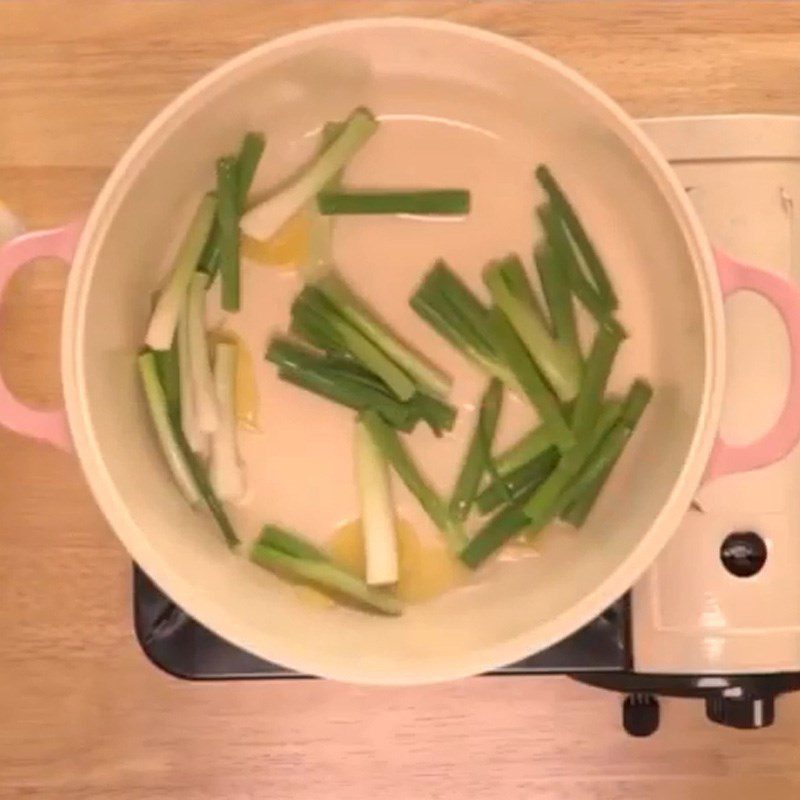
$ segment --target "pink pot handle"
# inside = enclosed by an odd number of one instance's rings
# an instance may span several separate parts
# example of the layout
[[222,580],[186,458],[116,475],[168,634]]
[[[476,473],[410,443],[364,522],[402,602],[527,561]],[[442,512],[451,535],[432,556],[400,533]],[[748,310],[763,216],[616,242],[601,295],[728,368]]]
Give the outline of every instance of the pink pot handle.
[[[63,259],[69,265],[73,257],[83,225],[83,221],[77,221],[59,228],[28,233],[15,238],[0,246],[0,303],[11,278],[18,270],[35,259],[45,257],[55,257]],[[30,408],[20,401],[13,395],[0,374],[0,425],[22,435],[47,442],[64,450],[71,451],[72,446],[64,409],[47,411]]]
[[788,392],[782,412],[770,430],[758,440],[744,446],[731,446],[718,437],[713,448],[706,474],[707,481],[729,474],[751,470],[767,466],[786,457],[800,440],[800,289],[780,276],[757,268],[738,263],[717,249],[715,255],[723,296],[727,297],[737,291],[751,291],[761,295],[773,305],[783,319],[788,334],[790,354],[790,376]]

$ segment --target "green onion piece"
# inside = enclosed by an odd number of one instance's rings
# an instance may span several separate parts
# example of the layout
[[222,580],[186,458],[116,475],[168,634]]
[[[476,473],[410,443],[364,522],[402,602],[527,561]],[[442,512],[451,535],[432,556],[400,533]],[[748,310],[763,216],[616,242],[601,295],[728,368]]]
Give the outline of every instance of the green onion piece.
[[197,271],[192,277],[188,292],[187,309],[189,364],[193,387],[193,406],[198,427],[202,433],[212,433],[217,429],[219,422],[219,414],[207,334],[205,325],[206,283],[204,276]]
[[330,560],[328,554],[304,538],[288,530],[272,524],[262,526],[261,534],[256,544],[260,546],[270,547],[283,552],[291,556],[307,560],[313,560],[326,562]]
[[239,255],[238,202],[239,189],[237,183],[237,167],[235,159],[228,156],[217,160],[217,191],[218,201],[217,216],[219,248],[220,248],[221,304],[226,311],[237,312],[240,307]]
[[218,424],[211,436],[209,467],[210,482],[217,496],[224,500],[240,500],[246,491],[246,480],[239,453],[236,434],[236,399],[235,390],[238,353],[238,344],[226,341],[218,341],[215,347],[214,370],[214,384],[218,415]]
[[197,455],[193,453],[180,430],[176,428],[174,432],[184,458],[192,474],[194,480],[205,503],[222,534],[229,548],[234,549],[239,545],[240,541],[226,513],[223,505],[215,494],[204,466]]
[[574,210],[557,182],[546,166],[542,164],[536,170],[536,177],[540,184],[547,194],[554,209],[561,218],[573,239],[594,281],[597,290],[604,303],[612,310],[616,309],[618,304],[616,296],[605,269],[593,245]]
[[619,420],[614,430],[620,430],[612,438],[610,432],[608,437],[611,441],[603,441],[604,452],[598,452],[591,470],[581,474],[580,479],[567,498],[566,512],[562,515],[563,519],[577,527],[581,526],[584,522],[623,451],[625,445],[635,429],[652,396],[652,389],[645,381],[639,380],[632,385],[625,402]]
[[213,223],[216,211],[217,201],[213,195],[208,194],[201,201],[174,259],[169,279],[164,289],[160,294],[151,317],[144,343],[152,350],[169,350],[173,341],[180,311],[184,304],[188,287]]
[[207,275],[207,285],[210,287],[219,269],[219,232],[216,217],[198,261],[197,269]]
[[389,473],[386,460],[363,422],[356,420],[354,442],[356,471],[365,555],[365,572],[367,585],[386,585],[396,583],[398,579],[398,547]]
[[551,501],[555,501],[573,480],[610,429],[620,416],[621,404],[616,401],[607,401],[600,413],[593,430],[563,455],[555,471],[540,488],[525,508],[532,520],[542,516],[542,509],[549,508]]
[[196,455],[190,449],[181,435],[180,438],[184,456],[191,470],[204,501],[228,545],[232,549],[236,548],[240,542],[238,537],[226,513],[222,504],[214,493],[204,467]]
[[462,189],[437,189],[435,190],[401,191],[340,191],[326,190],[317,195],[317,204],[321,215],[376,215],[399,214],[422,215],[464,215],[470,212],[470,193]]
[[587,361],[583,380],[580,391],[576,400],[572,418],[572,428],[578,440],[593,428],[601,408],[607,382],[621,339],[619,333],[600,326]]
[[502,405],[503,388],[501,382],[495,378],[490,383],[481,400],[475,427],[450,501],[450,515],[463,522],[468,516],[478,490],[481,479],[486,469],[487,459],[495,433]]
[[581,375],[581,363],[563,344],[552,339],[538,310],[522,297],[515,293],[506,276],[503,262],[492,262],[484,272],[484,280],[496,304],[508,319],[533,360],[554,390],[562,400],[570,400],[576,395],[579,388]]
[[451,388],[452,380],[443,372],[429,363],[394,333],[367,306],[339,277],[332,273],[319,280],[314,285],[323,292],[344,318],[368,338],[409,375],[420,388],[438,395],[445,395]]
[[191,450],[202,457],[206,455],[209,443],[209,436],[201,429],[198,417],[197,400],[198,389],[192,371],[192,338],[190,334],[189,303],[188,298],[180,313],[176,335],[179,363],[180,397],[180,429]]
[[359,411],[369,408],[375,408],[388,423],[399,430],[410,431],[419,420],[424,420],[435,433],[452,429],[456,414],[454,408],[437,399],[418,392],[407,403],[400,402],[383,381],[351,359],[337,356],[323,356],[286,340],[276,339],[270,343],[266,358],[279,366],[279,377],[300,387],[336,402]]
[[377,345],[342,315],[334,302],[330,300],[324,292],[312,285],[307,285],[293,302],[291,312],[293,319],[298,318],[301,326],[311,324],[323,332],[324,337],[337,343],[338,349],[348,352],[382,379],[401,400],[409,400],[417,390],[413,380]]
[[513,295],[531,307],[539,319],[544,323],[545,317],[541,304],[528,278],[524,265],[516,254],[511,254],[503,258],[491,263],[487,267],[487,271],[494,269]]
[[[307,257],[302,267],[303,277],[306,282],[312,282],[319,279],[329,271],[333,262],[332,245],[333,222],[330,218],[322,216],[317,209],[315,197],[308,203],[309,223]],[[341,133],[344,127],[344,122],[329,122],[324,125],[321,133],[318,154],[324,151]],[[339,170],[326,184],[325,189],[337,189],[341,183],[343,170]]]
[[[320,153],[326,149],[340,136],[347,126],[347,121],[329,121],[323,127],[321,134],[321,142]],[[327,182],[324,187],[324,190],[337,190],[341,185],[344,172],[344,167],[335,173]]]
[[[481,547],[482,543],[499,541],[501,544],[509,540],[529,527],[531,522],[524,510],[524,505],[530,494],[525,493],[518,499],[502,508],[479,530],[460,555],[461,559],[467,566],[474,568],[481,562],[480,553],[476,548]],[[477,541],[477,545],[472,544]]]
[[317,585],[385,614],[396,616],[402,614],[402,606],[396,598],[380,590],[369,587],[364,581],[329,562],[320,560],[299,558],[267,545],[256,543],[250,553],[250,558],[254,563],[281,574]]
[[549,247],[538,246],[534,251],[534,261],[537,268],[557,340],[561,342],[569,349],[573,358],[580,360],[581,356],[568,273],[560,268]]
[[495,466],[500,476],[506,476],[518,468],[545,451],[555,443],[552,432],[549,426],[545,424],[540,424],[526,434],[513,445],[495,458]]
[[529,461],[513,470],[506,476],[489,484],[477,497],[476,503],[482,514],[487,514],[509,500],[515,500],[521,495],[538,487],[554,470],[559,460],[559,451],[553,447],[549,447]]
[[623,339],[626,335],[624,329],[612,315],[614,310],[598,293],[581,270],[566,230],[562,221],[550,206],[543,206],[538,212],[545,231],[554,262],[559,272],[567,274],[571,289],[579,301],[602,327],[607,327],[620,334]]
[[542,377],[511,324],[499,309],[493,309],[491,321],[502,356],[511,369],[520,387],[537,410],[541,418],[551,429],[554,443],[561,449],[570,448],[574,443],[574,438],[564,418],[560,405]]
[[400,400],[405,401],[410,399],[416,393],[416,387],[410,377],[363,334],[343,319],[333,319],[332,324],[341,337],[347,350],[366,367],[371,370],[383,380]]
[[379,123],[368,109],[360,108],[354,111],[345,122],[342,132],[328,146],[314,156],[308,165],[280,188],[262,202],[251,209],[242,217],[240,224],[242,231],[250,237],[265,241],[271,238],[287,220],[303,207],[334,178],[374,133]]
[[[256,132],[248,132],[243,139],[236,160],[236,176],[238,212],[240,216],[244,211],[252,182],[265,146],[265,140],[263,134]],[[200,259],[199,269],[208,275],[208,286],[212,283],[219,268],[220,260],[219,227],[216,220]]]
[[[556,468],[525,502],[521,509],[528,518],[528,536],[538,532],[562,511],[564,507],[560,500],[564,491],[576,477],[594,450],[619,417],[620,411],[620,404],[608,403],[601,414],[597,425],[590,435],[586,437],[563,455]],[[487,526],[475,536],[461,553],[461,560],[472,568],[477,567],[518,531],[508,527],[502,528]]]
[[175,428],[170,419],[166,396],[159,377],[155,354],[151,351],[145,351],[138,358],[138,366],[150,414],[162,452],[180,490],[190,504],[195,505],[202,497],[184,457],[175,432]]
[[181,391],[177,331],[169,350],[161,351],[154,351],[155,360],[160,382],[163,388],[169,414],[173,423],[180,421],[181,409],[180,395]]
[[631,387],[624,403],[621,414],[621,421],[629,430],[633,431],[647,407],[652,397],[653,391],[648,382],[642,379],[637,379]]
[[265,146],[265,139],[262,133],[250,131],[244,135],[236,161],[237,208],[240,214],[245,210],[248,194]]
[[153,352],[146,351],[139,356],[138,364],[150,411],[162,449],[172,472],[184,496],[193,504],[202,498],[215,520],[229,547],[234,548],[239,544],[239,540],[221,504],[211,488],[207,475],[200,461],[191,450],[182,433],[177,420],[171,421],[167,410],[164,390],[158,379],[158,373]]
[[425,421],[435,435],[441,436],[443,432],[452,430],[457,414],[456,409],[439,398],[418,391],[408,402],[409,407],[413,409],[414,417]]
[[346,358],[352,358],[348,352],[341,337],[337,332],[334,327],[321,317],[318,309],[304,301],[297,302],[296,298],[291,313],[290,332],[311,345],[330,354],[334,354]]
[[446,340],[491,377],[497,377],[511,388],[516,388],[514,376],[499,354],[490,323],[489,311],[448,267],[444,262],[438,261],[425,277],[410,301],[412,308]]
[[397,435],[374,410],[368,410],[362,413],[361,418],[379,449],[409,490],[416,498],[425,511],[444,536],[450,548],[457,553],[465,543],[465,537],[458,522],[452,518],[446,504],[427,483],[420,473],[403,444]]
[[289,342],[275,339],[269,346],[266,358],[279,366],[279,377],[300,387],[338,403],[359,411],[373,407],[394,427],[410,431],[415,421],[413,410],[399,401],[381,382],[371,385],[347,372],[333,367],[329,359],[311,353]]

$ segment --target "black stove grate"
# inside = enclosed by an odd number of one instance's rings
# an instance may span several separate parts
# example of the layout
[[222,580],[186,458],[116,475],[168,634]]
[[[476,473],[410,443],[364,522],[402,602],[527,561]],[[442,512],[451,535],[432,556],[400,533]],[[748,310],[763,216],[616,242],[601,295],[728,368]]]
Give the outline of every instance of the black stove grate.
[[[177,677],[192,680],[279,679],[308,677],[256,657],[227,642],[191,618],[169,599],[139,568],[134,567],[134,618],[136,635],[146,655],[156,666]],[[498,670],[492,674],[528,674],[622,672],[630,669],[628,639],[628,600],[624,597],[598,618],[571,636],[543,652]]]
[[[489,673],[497,675],[565,674],[590,685],[622,693],[621,719],[624,729],[633,736],[649,736],[658,729],[660,720],[658,696],[695,697],[705,701],[707,718],[726,727],[759,728],[772,725],[775,715],[775,699],[782,694],[800,689],[800,673],[741,675],[644,674],[633,671],[629,632],[629,599],[626,595],[581,630],[545,651]],[[191,618],[176,605],[139,569],[135,567],[133,586],[135,632],[143,650],[152,663],[168,673],[182,679],[206,681],[248,679],[300,679],[309,677],[258,658],[230,644]]]

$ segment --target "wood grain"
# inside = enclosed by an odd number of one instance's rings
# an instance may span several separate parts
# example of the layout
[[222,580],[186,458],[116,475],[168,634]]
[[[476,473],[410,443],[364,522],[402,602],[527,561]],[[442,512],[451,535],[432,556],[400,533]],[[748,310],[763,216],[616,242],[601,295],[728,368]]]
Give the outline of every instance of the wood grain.
[[[631,741],[618,730],[618,698],[562,679],[480,679],[414,690],[369,690],[317,682],[198,685],[171,680],[145,661],[131,634],[128,560],[99,515],[72,458],[0,431],[0,798],[185,800],[343,797],[579,800],[635,798],[794,798],[800,791],[800,696],[781,700],[776,727],[752,734],[717,729],[705,723],[698,703],[667,701],[662,731],[650,741]],[[106,2],[6,0],[0,3],[0,196],[35,226],[58,224],[86,210],[116,158],[153,113],[205,71],[275,33],[333,18],[399,13],[438,16],[482,26],[534,43],[579,69],[637,115],[750,111],[800,112],[800,2],[607,2],[294,0],[110,0]],[[64,268],[41,262],[17,279],[3,309],[0,366],[13,386],[33,402],[57,402],[57,328]]]

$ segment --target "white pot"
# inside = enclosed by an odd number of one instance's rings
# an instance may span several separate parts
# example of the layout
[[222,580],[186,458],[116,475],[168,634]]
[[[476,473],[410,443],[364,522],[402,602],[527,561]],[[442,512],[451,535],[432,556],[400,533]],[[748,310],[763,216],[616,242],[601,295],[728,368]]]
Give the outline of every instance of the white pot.
[[[798,399],[800,300],[790,287],[775,276],[714,257],[680,185],[660,155],[626,114],[588,82],[552,59],[525,45],[476,29],[431,20],[375,19],[322,25],[271,41],[225,64],[174,100],[139,136],[115,168],[85,223],[19,238],[0,249],[0,292],[15,269],[40,254],[59,255],[72,262],[63,322],[62,373],[67,413],[32,411],[14,399],[0,380],[0,422],[13,429],[75,450],[99,505],[133,559],[189,614],[230,641],[266,659],[315,674],[352,682],[411,684],[471,675],[522,658],[562,639],[601,612],[629,588],[653,560],[677,526],[703,478],[764,465],[787,454],[800,435]],[[228,552],[210,525],[189,510],[171,483],[149,427],[134,367],[160,265],[175,235],[175,213],[209,184],[210,165],[250,127],[269,132],[268,157],[296,164],[297,137],[361,104],[368,104],[379,114],[439,115],[497,135],[532,166],[545,159],[565,183],[609,262],[621,300],[622,319],[631,332],[627,370],[645,372],[655,387],[654,401],[594,514],[578,536],[552,539],[536,560],[488,566],[471,587],[411,608],[398,620],[310,606],[277,579]],[[785,318],[793,347],[793,381],[784,413],[765,438],[745,448],[729,448],[717,440],[725,362],[723,293],[749,288],[767,295]],[[504,230],[494,219],[485,241],[502,247]],[[298,486],[296,503],[314,502],[314,492]]]

